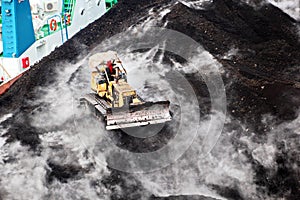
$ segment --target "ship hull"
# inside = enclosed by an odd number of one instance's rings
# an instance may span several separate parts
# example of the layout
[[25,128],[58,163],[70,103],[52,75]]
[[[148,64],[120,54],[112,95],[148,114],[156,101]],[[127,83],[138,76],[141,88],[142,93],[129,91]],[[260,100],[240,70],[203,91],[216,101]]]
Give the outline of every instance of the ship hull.
[[24,74],[22,73],[6,82],[0,85],[0,95],[4,94],[19,78]]
[[[32,66],[40,61],[43,57],[47,56],[56,48],[62,45],[71,38],[82,29],[84,28],[94,21],[100,18],[107,11],[105,1],[99,1],[99,3],[94,5],[92,2],[86,3],[82,1],[77,1],[74,10],[74,14],[70,25],[65,28],[58,31],[54,32],[47,36],[37,40],[28,48],[25,51],[22,55],[16,58],[14,57],[0,57],[0,64],[1,65],[0,72],[0,78],[4,79],[4,82],[0,86],[0,95],[6,92],[13,84],[17,79],[21,77],[24,72],[28,70]],[[28,63],[24,65],[25,61]]]

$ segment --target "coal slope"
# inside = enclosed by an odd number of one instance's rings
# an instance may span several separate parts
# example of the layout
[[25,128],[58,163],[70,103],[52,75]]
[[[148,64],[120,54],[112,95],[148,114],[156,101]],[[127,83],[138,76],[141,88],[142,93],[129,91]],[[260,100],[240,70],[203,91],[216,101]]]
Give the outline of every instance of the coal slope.
[[[300,89],[300,50],[299,22],[289,16],[273,5],[261,2],[253,5],[242,1],[228,0],[217,0],[206,3],[200,9],[186,4],[173,1],[153,0],[123,0],[101,18],[89,26],[37,64],[13,85],[6,94],[0,97],[0,105],[1,115],[11,113],[12,117],[1,122],[1,127],[8,130],[2,136],[7,144],[19,141],[32,152],[33,156],[39,157],[43,151],[40,145],[42,141],[43,130],[31,125],[30,118],[33,111],[40,108],[43,102],[39,105],[29,103],[35,101],[37,89],[55,83],[57,74],[64,66],[55,64],[60,61],[75,63],[87,54],[103,40],[127,29],[131,26],[136,25],[147,19],[150,11],[159,12],[161,7],[168,6],[170,10],[157,24],[184,33],[198,42],[224,67],[223,80],[226,86],[228,117],[232,120],[226,124],[225,128],[228,132],[235,131],[233,135],[225,135],[233,146],[235,151],[244,155],[252,170],[251,181],[255,194],[249,194],[239,187],[238,181],[231,184],[203,182],[210,191],[216,191],[215,197],[203,197],[200,192],[171,193],[162,197],[143,182],[140,177],[110,169],[110,173],[103,176],[101,180],[89,182],[90,187],[110,191],[105,198],[118,199],[275,199],[300,199],[300,142],[298,125],[299,121]],[[83,179],[88,172],[79,166],[68,164],[64,165],[50,160],[46,162],[47,168],[44,183],[49,190],[54,183],[59,182],[66,184],[72,181]],[[198,96],[203,95],[198,91],[206,91],[205,85],[202,80],[189,79]],[[5,181],[0,177],[0,198],[7,198],[7,193],[3,185]],[[272,161],[270,165],[264,163],[269,153],[272,153]],[[260,159],[256,153],[263,149],[268,152],[261,154],[266,157]],[[16,161],[12,158],[2,163],[5,167]],[[249,142],[253,144],[259,144],[259,148],[255,149],[248,146]],[[249,133],[253,133],[247,144],[241,138],[249,137]],[[295,125],[296,129],[291,128],[291,124]],[[194,178],[201,182],[201,177]],[[200,187],[201,183],[191,188]],[[4,172],[0,168],[0,174]]]

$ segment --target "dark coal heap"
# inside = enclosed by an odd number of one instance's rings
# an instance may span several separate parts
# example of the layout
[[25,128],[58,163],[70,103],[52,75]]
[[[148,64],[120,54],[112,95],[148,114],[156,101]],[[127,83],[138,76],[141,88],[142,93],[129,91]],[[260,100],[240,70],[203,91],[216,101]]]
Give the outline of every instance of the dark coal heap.
[[[271,114],[274,118],[275,124],[279,124],[297,119],[299,111],[300,99],[300,80],[299,76],[300,56],[300,48],[299,23],[275,6],[265,3],[258,3],[257,7],[248,4],[238,0],[215,0],[211,3],[207,3],[204,9],[196,9],[188,7],[181,3],[177,3],[159,24],[168,22],[166,28],[175,30],[183,33],[197,41],[221,63],[225,71],[223,78],[225,84],[230,83],[226,90],[228,105],[228,115],[245,124],[256,133],[256,140],[264,142],[271,127],[262,123],[262,119],[265,114]],[[7,93],[0,97],[0,105],[1,113],[13,113],[14,117],[3,123],[4,127],[12,126],[5,136],[9,138],[7,142],[18,140],[38,152],[40,141],[39,135],[42,131],[30,126],[28,119],[35,107],[27,103],[36,99],[35,87],[48,85],[56,81],[55,77],[59,66],[54,68],[56,62],[64,60],[75,64],[79,55],[85,55],[103,40],[123,31],[129,27],[144,20],[150,9],[156,10],[173,2],[169,0],[121,0],[118,4],[101,18],[90,25],[38,63],[12,86]],[[293,149],[282,141],[278,141],[275,161],[278,167],[272,169],[266,168],[254,159],[249,151],[243,152],[249,159],[255,173],[253,178],[258,192],[275,199],[300,199],[300,151],[300,142],[296,143]],[[122,195],[112,195],[111,199],[142,199],[141,193],[149,194],[149,199],[213,199],[208,197],[198,196],[186,196],[182,195],[160,198],[151,194],[144,188],[142,183],[136,180],[133,176],[111,169],[112,174],[104,178],[101,182],[110,191],[116,184],[121,185]],[[50,178],[49,185],[54,179],[61,180],[64,184],[70,179],[79,178],[78,174],[84,173],[78,166],[63,166],[49,162]],[[243,195],[237,188],[233,188],[211,185],[210,187],[218,192],[220,196],[229,199],[245,199]],[[191,83],[197,92],[207,91],[202,81],[191,79]],[[233,49],[238,49],[238,54],[233,55],[229,58],[223,56]],[[240,148],[240,144],[236,143],[236,150]],[[126,184],[126,179],[131,180],[130,184]],[[295,134],[294,137],[299,140],[299,135]],[[90,183],[96,185],[101,183]]]

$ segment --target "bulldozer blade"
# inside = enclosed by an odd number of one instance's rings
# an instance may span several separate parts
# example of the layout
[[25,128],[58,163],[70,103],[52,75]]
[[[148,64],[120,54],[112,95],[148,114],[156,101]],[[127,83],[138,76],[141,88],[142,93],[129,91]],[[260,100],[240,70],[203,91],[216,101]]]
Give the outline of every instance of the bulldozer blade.
[[110,108],[106,110],[107,116],[106,115],[107,124],[106,129],[109,130],[125,128],[140,126],[143,126],[151,124],[157,124],[164,123],[168,121],[171,121],[171,117],[169,109],[170,101],[161,101],[159,102],[146,102],[142,104],[136,105],[132,105],[126,108]]

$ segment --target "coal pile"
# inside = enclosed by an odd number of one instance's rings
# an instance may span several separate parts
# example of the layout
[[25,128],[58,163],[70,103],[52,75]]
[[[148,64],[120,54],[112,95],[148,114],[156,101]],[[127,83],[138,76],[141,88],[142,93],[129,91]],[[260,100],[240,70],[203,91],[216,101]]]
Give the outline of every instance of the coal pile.
[[[5,130],[1,136],[5,141],[2,147],[4,153],[0,152],[1,163],[0,175],[0,199],[8,199],[14,197],[14,181],[38,188],[34,197],[49,198],[56,198],[61,194],[64,199],[175,199],[199,199],[203,200],[218,199],[300,199],[300,134],[299,130],[300,82],[300,47],[299,22],[271,4],[261,1],[253,3],[235,0],[218,0],[203,2],[200,7],[195,6],[195,1],[149,0],[122,0],[100,19],[91,24],[49,55],[27,72],[0,98],[0,118],[9,115],[7,119],[0,120],[0,130]],[[144,23],[148,18],[153,19],[156,25],[181,32],[198,42],[223,67],[222,77],[226,88],[228,120],[225,125],[219,144],[205,163],[205,167],[199,167],[197,155],[190,158],[192,165],[183,158],[178,160],[184,164],[174,165],[152,174],[132,174],[118,171],[108,166],[100,169],[95,163],[89,152],[75,154],[73,149],[68,144],[76,131],[72,129],[73,120],[69,117],[64,122],[46,127],[37,126],[31,121],[37,113],[46,112],[51,103],[39,99],[48,93],[45,88],[59,85],[61,80],[69,88],[77,87],[81,81],[75,82],[84,72],[84,67],[80,65],[66,80],[58,78],[65,67],[74,65],[96,48],[102,41],[130,28]],[[129,136],[116,132],[113,138],[120,148],[143,152],[160,145],[152,144],[158,140],[133,141]],[[201,78],[193,74],[185,74],[200,100],[209,98],[206,86]],[[41,175],[35,183],[27,182],[34,175],[23,175],[38,168]],[[173,137],[167,128],[160,134],[162,143]],[[207,117],[210,113],[210,104],[202,103],[201,114]],[[164,62],[169,64],[174,57],[165,52]],[[159,19],[155,20],[164,6],[168,11]],[[185,174],[192,173],[194,177],[185,183]],[[22,199],[22,192],[26,194],[26,187],[17,194],[16,199]],[[13,178],[10,171],[17,171],[26,168]],[[33,160],[38,160],[34,166],[28,164]],[[229,157],[223,156],[229,148]],[[179,58],[179,63],[187,63]],[[81,163],[86,158],[87,165]],[[67,128],[71,133],[64,134]]]

